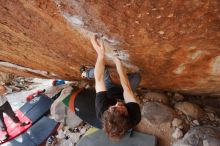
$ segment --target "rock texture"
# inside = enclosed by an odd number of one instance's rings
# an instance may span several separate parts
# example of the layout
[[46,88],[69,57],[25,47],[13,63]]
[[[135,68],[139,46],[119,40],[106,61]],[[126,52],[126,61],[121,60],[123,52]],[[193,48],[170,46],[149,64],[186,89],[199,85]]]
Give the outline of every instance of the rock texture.
[[79,79],[80,75],[78,69],[81,64],[94,64],[96,55],[88,41],[89,37],[95,33],[99,34],[105,42],[107,49],[106,55],[108,58],[107,64],[111,65],[112,50],[117,50],[126,67],[131,71],[141,69],[143,78],[142,85],[149,88],[180,91],[191,93],[205,93],[220,94],[220,87],[220,4],[219,0],[207,0],[177,1],[157,0],[153,1],[147,0],[143,1],[89,0],[91,1],[79,0],[12,0],[8,1],[4,0],[0,0],[0,70],[6,72],[10,72],[27,76],[35,76],[47,78],[60,78],[68,80]]
[[190,103],[191,102],[179,102],[181,103],[177,103],[175,106],[175,108],[182,112],[186,115],[191,117],[195,119],[198,119],[202,117],[203,115],[204,117],[204,113],[203,111],[198,105]]
[[9,74],[1,72],[0,73],[0,84],[8,84],[16,77],[12,74]]
[[174,143],[173,146],[206,146],[220,146],[220,129],[216,127],[206,126],[200,127],[198,127],[190,129],[185,135],[184,138]]
[[154,102],[159,102],[164,104],[168,104],[169,102],[169,101],[166,95],[165,95],[161,93],[153,92],[150,92],[146,93],[143,97],[145,102],[151,102],[149,101]]
[[154,102],[148,102],[144,104],[141,113],[142,111],[142,118],[152,125],[158,125],[166,123],[171,123],[175,115],[175,113],[173,109],[167,106],[160,103]]
[[182,137],[183,136],[183,132],[178,128],[176,129],[175,130],[172,135],[173,138],[178,139]]
[[174,127],[178,127],[184,122],[180,119],[176,118],[174,118],[172,122],[172,126]]

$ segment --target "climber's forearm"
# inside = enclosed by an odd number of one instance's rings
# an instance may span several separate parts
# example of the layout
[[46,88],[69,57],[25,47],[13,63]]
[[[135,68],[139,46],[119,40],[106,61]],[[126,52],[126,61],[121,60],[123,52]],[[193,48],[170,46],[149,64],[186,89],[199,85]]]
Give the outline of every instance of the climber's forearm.
[[95,82],[96,92],[106,91],[106,88],[104,80],[104,71],[105,65],[104,56],[98,55],[95,67],[95,72],[94,70],[95,78]]
[[133,92],[130,85],[127,75],[126,75],[123,67],[121,61],[117,61],[116,63],[115,61],[116,65],[117,71],[119,75],[121,84],[123,88],[124,92],[123,95],[124,93],[124,98],[126,103],[129,102],[136,102],[136,100]]

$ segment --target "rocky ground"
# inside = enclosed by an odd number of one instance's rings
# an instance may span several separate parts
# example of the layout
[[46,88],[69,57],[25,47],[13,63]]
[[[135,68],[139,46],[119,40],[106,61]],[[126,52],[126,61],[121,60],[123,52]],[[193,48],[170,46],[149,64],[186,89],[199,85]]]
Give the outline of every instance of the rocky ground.
[[[198,95],[192,95],[182,94],[175,92],[154,91],[148,89],[140,88],[137,92],[137,97],[140,103],[142,111],[142,119],[136,130],[146,133],[154,135],[158,138],[158,146],[169,146],[171,145],[176,146],[219,146],[220,144],[220,97],[213,97]],[[25,97],[30,94],[39,89],[43,89],[47,88],[51,86],[52,80],[47,80],[37,79],[18,77],[11,81],[8,85],[12,90],[12,93],[8,95],[9,102],[12,104],[14,110],[18,109],[21,106],[25,103]],[[53,143],[54,146],[61,146],[76,145],[77,142],[90,127],[90,126],[82,122],[79,126],[74,127],[70,127],[66,126],[58,130],[58,134],[56,135],[56,139]]]
[[155,135],[159,138],[159,146],[167,146],[171,145],[180,146],[190,145],[195,146],[215,146],[220,145],[220,108],[220,97],[199,96],[187,95],[178,93],[170,92],[153,91],[147,90],[140,90],[141,97],[142,111],[142,123],[138,126],[138,130]]

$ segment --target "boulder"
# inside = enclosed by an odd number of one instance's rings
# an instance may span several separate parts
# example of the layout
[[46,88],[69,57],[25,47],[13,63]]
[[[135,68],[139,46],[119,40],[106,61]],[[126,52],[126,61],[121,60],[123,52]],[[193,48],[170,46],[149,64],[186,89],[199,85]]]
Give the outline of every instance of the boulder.
[[159,125],[164,123],[171,122],[174,117],[175,111],[171,108],[167,106],[160,103],[154,102],[148,102],[144,104],[142,110],[142,118],[148,122],[149,123],[153,125]]
[[168,1],[164,0],[158,1],[147,0],[141,1],[122,1],[68,0],[1,0],[0,5],[0,71],[13,73],[18,75],[27,76],[33,76],[43,78],[52,78],[68,80],[76,80],[80,79],[80,73],[79,69],[81,64],[95,64],[96,54],[89,41],[90,37],[97,33],[105,43],[106,49],[106,65],[113,66],[111,59],[116,49],[119,57],[129,72],[141,70],[142,80],[142,85],[147,88],[177,91],[194,94],[203,93],[220,94],[220,54],[219,50],[220,30],[220,22],[219,17],[220,13],[219,0],[206,0],[200,1],[196,0],[188,1]]
[[175,103],[175,108],[182,112],[186,115],[191,117],[195,119],[198,119],[202,117],[203,115],[204,117],[204,113],[203,111],[198,105],[188,102],[180,102],[176,104]]
[[189,130],[185,135],[183,139],[177,141],[172,145],[175,146],[220,146],[220,128],[207,126],[202,126],[200,127],[195,127]]

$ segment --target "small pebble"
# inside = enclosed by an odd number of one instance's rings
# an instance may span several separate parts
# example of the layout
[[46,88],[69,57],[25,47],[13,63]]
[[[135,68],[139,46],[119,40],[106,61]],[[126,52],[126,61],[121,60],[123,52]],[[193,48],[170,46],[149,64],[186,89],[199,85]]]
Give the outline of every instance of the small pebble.
[[177,127],[172,135],[173,138],[178,139],[184,136],[183,135],[182,129],[181,131],[179,128],[178,128]]
[[198,121],[199,120],[193,120],[193,123],[198,126],[200,125]]

